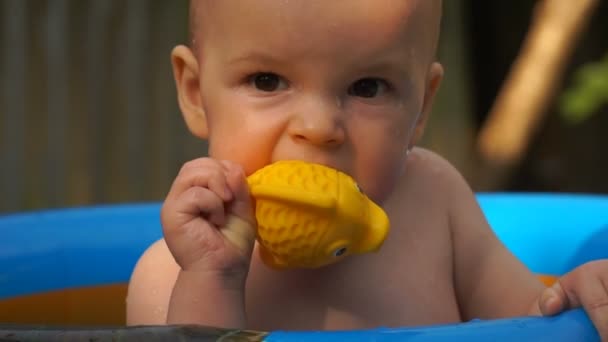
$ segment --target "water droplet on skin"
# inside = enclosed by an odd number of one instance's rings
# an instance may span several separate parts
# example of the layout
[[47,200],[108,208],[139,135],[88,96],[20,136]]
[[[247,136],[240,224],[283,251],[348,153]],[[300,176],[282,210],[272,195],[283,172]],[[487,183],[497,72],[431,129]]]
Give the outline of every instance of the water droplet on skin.
[[164,307],[160,306],[157,306],[153,311],[154,314],[157,315],[161,315],[165,313]]

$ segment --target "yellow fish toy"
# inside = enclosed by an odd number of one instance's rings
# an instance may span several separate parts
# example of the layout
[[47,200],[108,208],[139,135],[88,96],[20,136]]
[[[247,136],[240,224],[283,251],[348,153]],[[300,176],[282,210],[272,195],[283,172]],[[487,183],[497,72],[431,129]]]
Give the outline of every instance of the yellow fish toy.
[[291,268],[315,268],[330,264],[352,254],[359,254],[376,251],[381,247],[389,231],[389,219],[385,212],[365,195],[351,177],[337,170],[321,165],[298,161],[280,161],[262,168],[248,177],[251,193],[256,202],[257,237],[261,258],[269,266],[280,269]]

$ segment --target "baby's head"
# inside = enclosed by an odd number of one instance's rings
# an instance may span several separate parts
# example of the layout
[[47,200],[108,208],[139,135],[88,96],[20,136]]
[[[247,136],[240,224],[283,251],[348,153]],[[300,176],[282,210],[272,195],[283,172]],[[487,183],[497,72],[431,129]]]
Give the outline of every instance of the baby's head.
[[300,1],[278,0],[192,0],[190,18],[192,47],[180,46],[173,51],[172,58],[178,93],[179,104],[189,129],[198,137],[208,139],[210,156],[219,159],[228,159],[243,165],[247,175],[276,160],[295,159],[318,163],[339,169],[353,176],[368,195],[377,202],[382,202],[390,193],[403,168],[408,150],[420,139],[434,96],[442,77],[442,67],[434,61],[438,36],[441,4],[439,0],[320,0]]

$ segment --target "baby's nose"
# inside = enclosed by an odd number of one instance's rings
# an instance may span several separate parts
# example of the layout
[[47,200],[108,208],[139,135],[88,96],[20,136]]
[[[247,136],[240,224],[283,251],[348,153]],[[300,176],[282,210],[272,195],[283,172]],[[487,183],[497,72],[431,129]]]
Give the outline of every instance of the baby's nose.
[[313,105],[307,106],[293,117],[288,128],[288,133],[295,142],[300,143],[308,143],[320,146],[324,146],[333,147],[341,145],[345,139],[345,133],[342,115],[340,107],[335,104],[330,104],[318,102]]

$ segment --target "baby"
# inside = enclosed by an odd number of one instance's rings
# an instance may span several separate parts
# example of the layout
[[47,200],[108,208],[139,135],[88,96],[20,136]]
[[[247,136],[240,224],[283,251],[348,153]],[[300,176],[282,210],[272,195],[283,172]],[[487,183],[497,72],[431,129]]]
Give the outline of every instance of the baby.
[[[578,267],[548,289],[498,241],[485,219],[469,186],[452,166],[438,155],[416,146],[423,133],[432,103],[443,76],[443,68],[435,59],[441,12],[440,0],[318,0],[296,1],[262,0],[193,0],[190,7],[191,47],[177,46],[171,54],[180,108],[191,133],[209,142],[209,157],[187,162],[178,174],[160,211],[165,238],[153,244],[140,259],[131,278],[127,303],[128,324],[194,324],[262,330],[356,329],[383,326],[423,325],[526,315],[552,315],[574,307],[584,307],[603,338],[608,339],[608,261],[598,261]],[[245,177],[272,162],[295,159],[327,165],[351,175],[369,197],[384,208],[391,220],[391,231],[380,252],[350,257],[324,268],[280,271],[265,266],[256,250],[254,208]]]

